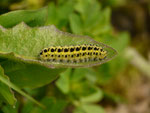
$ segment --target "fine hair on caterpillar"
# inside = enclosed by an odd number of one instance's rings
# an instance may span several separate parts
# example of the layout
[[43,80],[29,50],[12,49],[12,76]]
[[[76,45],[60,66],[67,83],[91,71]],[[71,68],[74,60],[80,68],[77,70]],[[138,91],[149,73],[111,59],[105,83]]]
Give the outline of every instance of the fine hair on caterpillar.
[[72,46],[74,45],[66,46],[54,46],[56,47],[52,46],[47,48],[45,48],[41,51],[39,57],[40,55],[40,60],[50,62],[55,62],[60,63],[58,62],[65,63],[76,63],[91,62],[91,61],[94,62],[102,60],[106,58],[107,56],[107,51],[105,50],[100,46],[92,44],[81,44],[83,45],[78,45]]

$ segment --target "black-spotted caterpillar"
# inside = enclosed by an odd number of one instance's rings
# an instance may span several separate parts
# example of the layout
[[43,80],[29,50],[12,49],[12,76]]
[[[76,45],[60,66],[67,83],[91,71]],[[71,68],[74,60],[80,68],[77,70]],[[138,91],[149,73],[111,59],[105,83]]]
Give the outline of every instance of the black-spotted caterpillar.
[[40,59],[43,61],[53,62],[70,63],[79,63],[90,62],[94,62],[105,59],[107,56],[107,51],[105,50],[101,47],[97,45],[88,44],[84,44],[82,45],[70,46],[66,46],[62,47],[60,46],[45,48],[40,52]]

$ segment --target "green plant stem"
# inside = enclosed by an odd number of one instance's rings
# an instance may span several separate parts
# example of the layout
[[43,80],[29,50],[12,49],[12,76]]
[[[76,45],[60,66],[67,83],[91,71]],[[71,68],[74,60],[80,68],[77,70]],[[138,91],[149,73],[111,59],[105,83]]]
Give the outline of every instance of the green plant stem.
[[43,108],[45,108],[45,106],[37,101],[33,98],[27,94],[25,93],[21,90],[15,85],[6,79],[4,77],[0,76],[0,81],[9,86],[9,87],[13,89],[19,93],[27,98],[36,104]]

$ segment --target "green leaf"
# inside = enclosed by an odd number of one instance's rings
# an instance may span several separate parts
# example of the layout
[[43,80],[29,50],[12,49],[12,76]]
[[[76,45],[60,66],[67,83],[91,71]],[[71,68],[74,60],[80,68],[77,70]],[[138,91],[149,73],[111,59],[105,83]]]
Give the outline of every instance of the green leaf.
[[56,85],[64,94],[67,94],[69,92],[70,88],[70,76],[72,69],[68,68],[70,69],[67,69],[64,73],[63,71],[60,75],[60,78],[57,80]]
[[98,102],[101,98],[102,100],[103,95],[102,91],[98,88],[90,81],[87,79],[85,79],[89,73],[90,72],[90,68],[79,68],[81,69],[76,69],[72,70],[72,74],[70,76],[70,83],[71,93],[75,96],[80,99],[81,102],[85,103]]
[[[16,100],[13,93],[10,88],[10,87],[5,84],[0,80],[0,96],[2,96],[5,101],[11,105],[15,105],[16,101]],[[0,65],[0,79],[1,77],[7,79],[9,81],[8,77],[4,75],[4,73],[2,68]]]
[[6,105],[2,107],[2,111],[5,113],[18,113],[19,103],[17,102],[15,106],[7,105]]
[[31,113],[61,113],[65,107],[66,107],[67,103],[65,100],[53,98],[54,97],[45,97],[42,101],[41,103],[45,105],[47,107],[45,109],[39,108],[41,107],[36,107],[31,110]]
[[129,46],[130,40],[130,36],[127,32],[123,32],[119,34],[118,33],[115,37],[111,34],[109,34],[103,35],[100,39],[99,37],[98,41],[102,41],[102,42],[107,44],[108,45],[112,46],[114,48],[120,53],[124,52],[125,48],[127,48],[128,44]]
[[102,91],[98,88],[96,88],[96,91],[90,95],[86,96],[81,98],[80,101],[83,103],[92,103],[100,101],[103,97],[103,95]]
[[[93,85],[89,84],[88,81],[84,81],[85,77],[85,76],[88,72],[88,69],[80,68],[82,69],[70,69],[70,68],[65,71],[66,72],[61,73],[61,75],[59,79],[57,80],[56,84],[59,89],[65,94],[70,94],[71,92],[74,96],[79,97],[81,102],[85,103],[98,102],[101,98],[102,100],[103,95],[102,91],[98,88]],[[89,90],[86,90],[87,89]]]
[[55,7],[54,3],[50,3],[48,6],[48,14],[47,12],[48,15],[47,16],[46,25],[51,25],[52,24],[57,25],[58,21],[58,18],[56,6]]
[[85,112],[82,108],[78,107],[74,109],[73,113],[85,113]]
[[82,108],[85,112],[86,113],[105,113],[104,109],[100,106],[92,104],[84,104],[81,106]]
[[48,6],[48,11],[46,25],[50,25],[53,24],[57,26],[58,28],[63,29],[64,29],[64,27],[68,25],[68,20],[69,16],[73,11],[74,7],[73,9],[73,1],[69,1],[71,0],[67,1],[66,1],[59,5],[60,4],[55,5],[54,3],[50,3]]
[[88,31],[89,32],[95,36],[98,35],[98,36],[103,34],[107,34],[111,32],[112,29],[111,26],[110,22],[111,10],[110,8],[107,8],[103,9],[101,12],[100,10],[98,16],[95,21],[92,22],[94,23],[93,26],[90,27]]
[[1,61],[0,63],[4,69],[5,71],[5,73],[8,77],[9,75],[10,80],[15,84],[21,88],[27,87],[29,88],[33,88],[40,87],[47,84],[51,82],[58,77],[59,73],[63,71],[65,69],[53,69],[45,67],[40,65],[34,64],[25,63],[11,60],[5,59],[4,58],[2,63]]
[[76,97],[79,98],[84,98],[85,96],[85,98],[93,94],[97,91],[95,87],[87,81],[86,80],[82,80],[77,82],[72,82],[71,85],[71,92],[75,97],[76,99]]
[[78,34],[82,34],[82,28],[83,28],[81,19],[79,18],[81,17],[76,14],[72,14],[72,16],[71,14],[69,18],[70,24],[70,26],[73,33]]
[[[30,63],[39,64],[49,68],[64,67],[86,67],[98,65],[103,63],[106,62],[111,59],[116,55],[116,51],[112,48],[101,43],[95,41],[89,37],[83,36],[74,35],[60,31],[53,26],[46,26],[37,28],[31,28],[27,26],[23,23],[20,24],[16,26],[11,29],[7,29],[1,28],[0,31],[0,42],[1,46],[0,51],[0,57],[11,59],[11,60],[22,61],[26,63]],[[107,56],[105,60],[94,62],[87,62],[72,64],[63,63],[59,62],[60,63],[50,62],[44,62],[40,60],[38,56],[42,49],[52,46],[65,46],[76,45],[80,45],[83,44],[96,44],[104,48],[107,52]]]
[[[25,96],[27,98],[38,105],[44,108],[44,106],[34,99],[32,97],[25,93],[18,87],[16,85],[9,81],[7,78],[4,76],[4,71],[0,65],[0,80],[4,84],[13,89],[22,95]],[[1,93],[2,95],[6,93]],[[2,91],[5,91],[2,89]],[[4,87],[3,87],[4,88]],[[8,95],[8,94],[7,94]],[[7,96],[8,97],[8,96]],[[11,97],[12,97],[12,96]],[[10,97],[9,97],[10,98]],[[13,98],[14,99],[14,98]],[[8,100],[8,99],[7,99]],[[14,100],[13,101],[14,101]],[[13,103],[14,103],[14,102]]]
[[33,113],[31,112],[34,107],[33,103],[27,101],[24,105],[22,109],[22,112],[20,113]]
[[104,109],[100,106],[93,104],[81,104],[81,105],[77,107],[74,111],[74,113],[105,113]]
[[88,69],[86,68],[76,68],[78,69],[74,69],[72,75],[70,77],[72,84],[74,82],[78,82],[85,78],[85,74],[86,74]]
[[73,12],[74,8],[74,2],[69,0],[67,1],[65,1],[64,4],[59,6],[58,9],[58,16],[60,20],[65,19],[68,21],[68,19],[69,15]]
[[91,20],[95,18],[92,17],[94,17],[98,14],[101,7],[100,6],[97,0],[77,0],[77,3],[75,5],[76,12],[77,10],[81,15],[84,21],[87,21],[85,23],[91,22]]
[[110,32],[112,29],[110,23],[110,18],[111,12],[110,8],[106,8],[102,9],[100,4],[99,4],[97,0],[77,0],[77,2],[75,6],[77,12],[79,12],[81,16],[80,15],[81,19],[83,28],[82,31],[85,33],[83,34],[88,34],[93,36],[97,36],[100,37],[99,35],[105,34]]
[[18,23],[23,22],[24,22],[31,26],[39,26],[44,25],[46,17],[47,11],[47,7],[37,10],[22,10],[14,11],[0,15],[0,25],[2,25],[4,27],[8,28],[18,24]]

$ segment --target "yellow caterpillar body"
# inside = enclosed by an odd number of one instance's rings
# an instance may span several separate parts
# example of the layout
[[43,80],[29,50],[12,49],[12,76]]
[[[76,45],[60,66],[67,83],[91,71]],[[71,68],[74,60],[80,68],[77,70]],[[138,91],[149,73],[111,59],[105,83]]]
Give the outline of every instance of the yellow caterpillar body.
[[79,63],[86,62],[97,61],[105,59],[107,56],[107,51],[106,51],[101,47],[97,45],[93,45],[83,44],[84,45],[68,46],[62,46],[64,47],[58,46],[54,47],[54,46],[48,48],[44,48],[40,53],[40,60],[44,61],[53,62],[70,63]]

